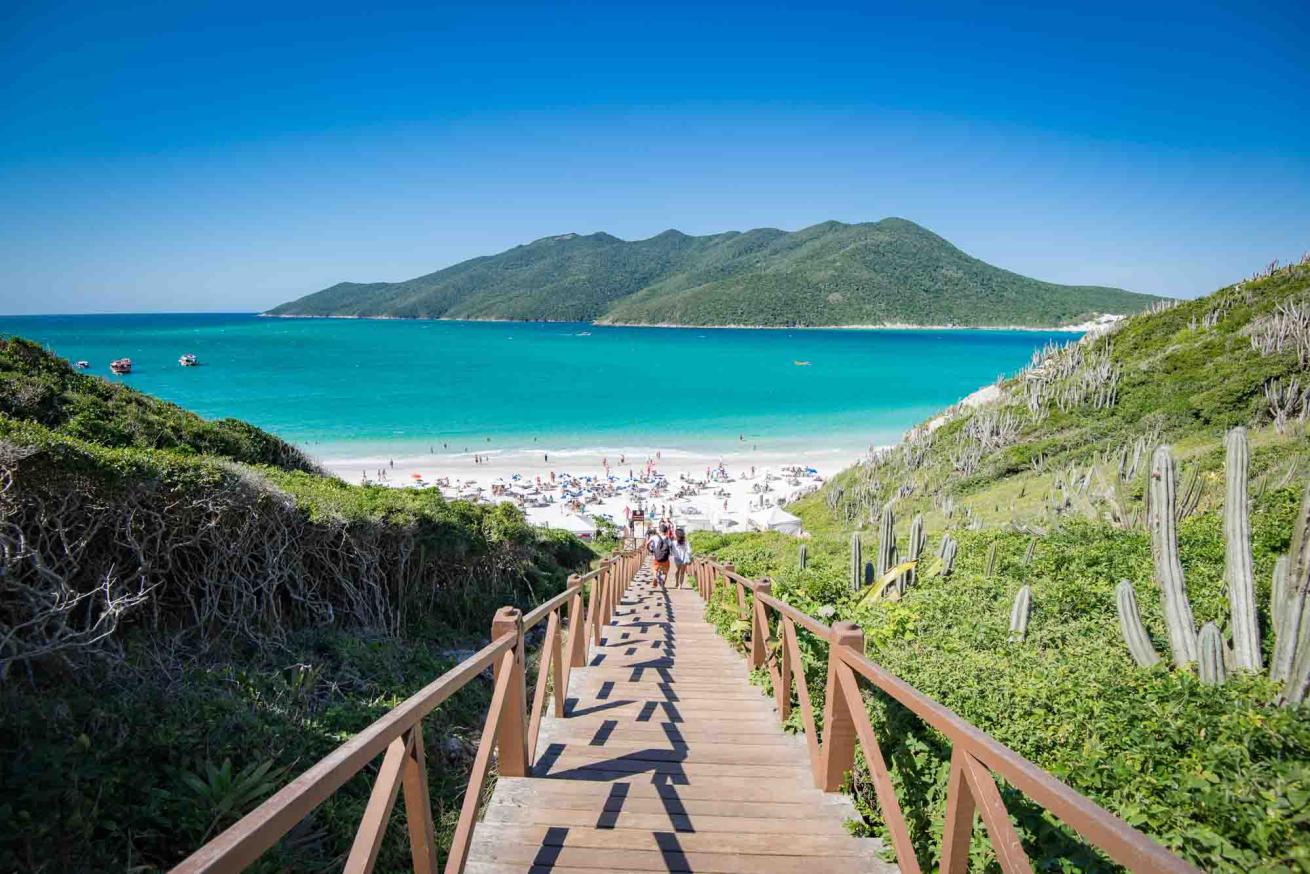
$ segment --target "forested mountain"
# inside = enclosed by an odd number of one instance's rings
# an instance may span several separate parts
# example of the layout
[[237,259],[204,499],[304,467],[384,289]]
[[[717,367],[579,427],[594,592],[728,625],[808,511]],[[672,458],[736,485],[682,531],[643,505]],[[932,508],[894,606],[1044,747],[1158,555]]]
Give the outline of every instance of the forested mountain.
[[342,283],[272,309],[269,315],[586,321],[641,324],[799,326],[899,324],[921,325],[1054,326],[1075,323],[1095,314],[1140,312],[1156,298],[1112,288],[1056,285],[1018,275],[972,258],[932,232],[904,219],[890,218],[874,223],[850,224],[827,222],[795,232],[765,229],[692,237],[672,229],[647,240],[625,241],[604,233],[548,237],[497,255],[472,259],[424,276],[398,283]]

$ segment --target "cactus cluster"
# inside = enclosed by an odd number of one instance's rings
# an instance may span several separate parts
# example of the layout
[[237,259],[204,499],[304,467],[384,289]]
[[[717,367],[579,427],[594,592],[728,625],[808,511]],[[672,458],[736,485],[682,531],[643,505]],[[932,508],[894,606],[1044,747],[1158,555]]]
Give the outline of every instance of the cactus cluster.
[[895,535],[895,519],[893,503],[889,501],[883,508],[880,521],[880,535],[876,557],[875,573],[877,577],[881,577],[897,564],[897,553]]
[[[1233,428],[1225,438],[1225,495],[1223,513],[1225,548],[1225,580],[1228,592],[1232,635],[1231,653],[1217,623],[1207,622],[1197,634],[1178,551],[1176,471],[1170,446],[1160,446],[1153,455],[1148,495],[1148,512],[1155,578],[1160,588],[1172,660],[1180,668],[1195,662],[1200,681],[1212,685],[1224,684],[1229,670],[1260,671],[1263,663],[1255,594],[1248,497],[1249,450],[1245,428]],[[1310,691],[1310,605],[1307,592],[1310,587],[1310,488],[1307,488],[1295,523],[1289,555],[1279,558],[1274,567],[1270,612],[1275,639],[1269,671],[1270,678],[1284,683],[1279,702],[1300,705]],[[1121,631],[1132,656],[1139,665],[1150,667],[1159,661],[1141,622],[1132,585],[1123,580],[1116,591]]]
[[1032,609],[1032,593],[1030,585],[1025,585],[1019,589],[1015,597],[1012,607],[1010,618],[1010,633],[1009,638],[1011,642],[1021,642],[1026,639],[1027,630]]
[[958,549],[958,542],[948,534],[944,536],[941,551],[941,557],[942,561],[941,574],[944,577],[949,577],[952,573]]
[[[915,514],[911,524],[908,548],[906,559],[916,561],[920,559],[926,544],[926,538],[923,514]],[[916,569],[910,569],[901,576],[897,584],[898,591],[903,595],[907,589],[913,586],[917,578]]]

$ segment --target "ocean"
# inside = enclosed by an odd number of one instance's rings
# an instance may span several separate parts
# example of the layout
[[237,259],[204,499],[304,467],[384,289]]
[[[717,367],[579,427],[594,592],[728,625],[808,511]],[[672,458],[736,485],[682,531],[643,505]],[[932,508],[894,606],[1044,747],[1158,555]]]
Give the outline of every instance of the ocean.
[[[779,330],[606,327],[569,323],[276,319],[244,313],[0,317],[0,332],[35,339],[71,361],[86,359],[90,373],[121,381],[209,417],[238,417],[268,429],[324,460],[397,457],[438,453],[645,453],[715,455],[749,448],[760,453],[839,454],[849,458],[873,446],[893,442],[909,427],[1002,374],[1015,372],[1046,341],[1073,339],[1071,333],[955,330]],[[132,375],[112,377],[107,363],[118,356],[134,360]],[[177,362],[181,353],[196,353],[202,366],[184,369]]]

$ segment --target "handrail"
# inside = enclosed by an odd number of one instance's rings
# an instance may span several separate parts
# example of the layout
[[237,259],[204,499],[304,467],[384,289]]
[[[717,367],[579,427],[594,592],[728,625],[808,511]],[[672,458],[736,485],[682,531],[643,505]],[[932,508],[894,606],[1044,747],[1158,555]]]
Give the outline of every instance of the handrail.
[[[829,792],[838,791],[853,765],[856,743],[862,748],[872,776],[874,789],[901,871],[917,873],[920,869],[891,779],[856,680],[861,676],[947,737],[952,746],[946,818],[941,855],[941,871],[962,874],[968,868],[968,849],[975,813],[981,816],[1003,872],[1031,872],[1031,867],[997,788],[994,775],[998,775],[1064,822],[1116,862],[1135,872],[1199,872],[1196,868],[1123,820],[871,660],[865,653],[863,632],[856,624],[842,621],[830,627],[773,596],[771,580],[752,580],[737,573],[733,564],[697,557],[692,569],[702,597],[708,602],[720,584],[735,586],[739,614],[750,621],[750,666],[769,670],[781,720],[789,719],[794,688],[801,713],[816,786]],[[794,626],[801,625],[830,644],[822,739],[818,737]],[[767,655],[764,642],[771,637],[767,609],[775,611],[779,646],[774,657]],[[746,607],[745,591],[752,592],[753,607]]]
[[[494,753],[500,774],[521,776],[530,773],[546,694],[552,690],[555,713],[561,717],[571,669],[585,664],[589,645],[594,645],[641,563],[641,553],[636,548],[612,555],[585,575],[571,575],[564,591],[525,614],[513,607],[501,607],[493,621],[490,643],[439,677],[348,740],[172,869],[173,874],[222,874],[241,871],[255,861],[306,816],[385,751],[384,757],[344,868],[352,874],[371,872],[399,791],[403,788],[413,868],[419,874],[436,874],[437,852],[422,737],[422,718],[492,665],[496,671],[493,694],[446,864],[446,874],[463,872],[474,831],[483,787]],[[526,694],[525,632],[544,619],[548,619],[531,705]],[[583,583],[592,583],[585,614],[583,601]],[[567,604],[567,623],[561,618]]]

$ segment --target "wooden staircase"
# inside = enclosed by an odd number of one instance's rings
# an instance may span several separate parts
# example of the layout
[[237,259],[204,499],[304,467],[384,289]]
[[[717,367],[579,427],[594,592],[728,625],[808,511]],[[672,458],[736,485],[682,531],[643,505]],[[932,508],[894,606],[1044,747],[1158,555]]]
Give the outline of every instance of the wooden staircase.
[[586,667],[572,671],[563,716],[543,719],[531,777],[500,777],[482,821],[476,829],[466,870],[474,874],[526,871],[815,872],[891,872],[898,868],[880,858],[881,842],[849,836],[844,823],[857,815],[845,796],[816,789],[804,739],[783,732],[772,699],[750,684],[746,661],[703,620],[704,604],[695,589],[665,590],[654,585],[648,565],[639,572],[597,640]]

